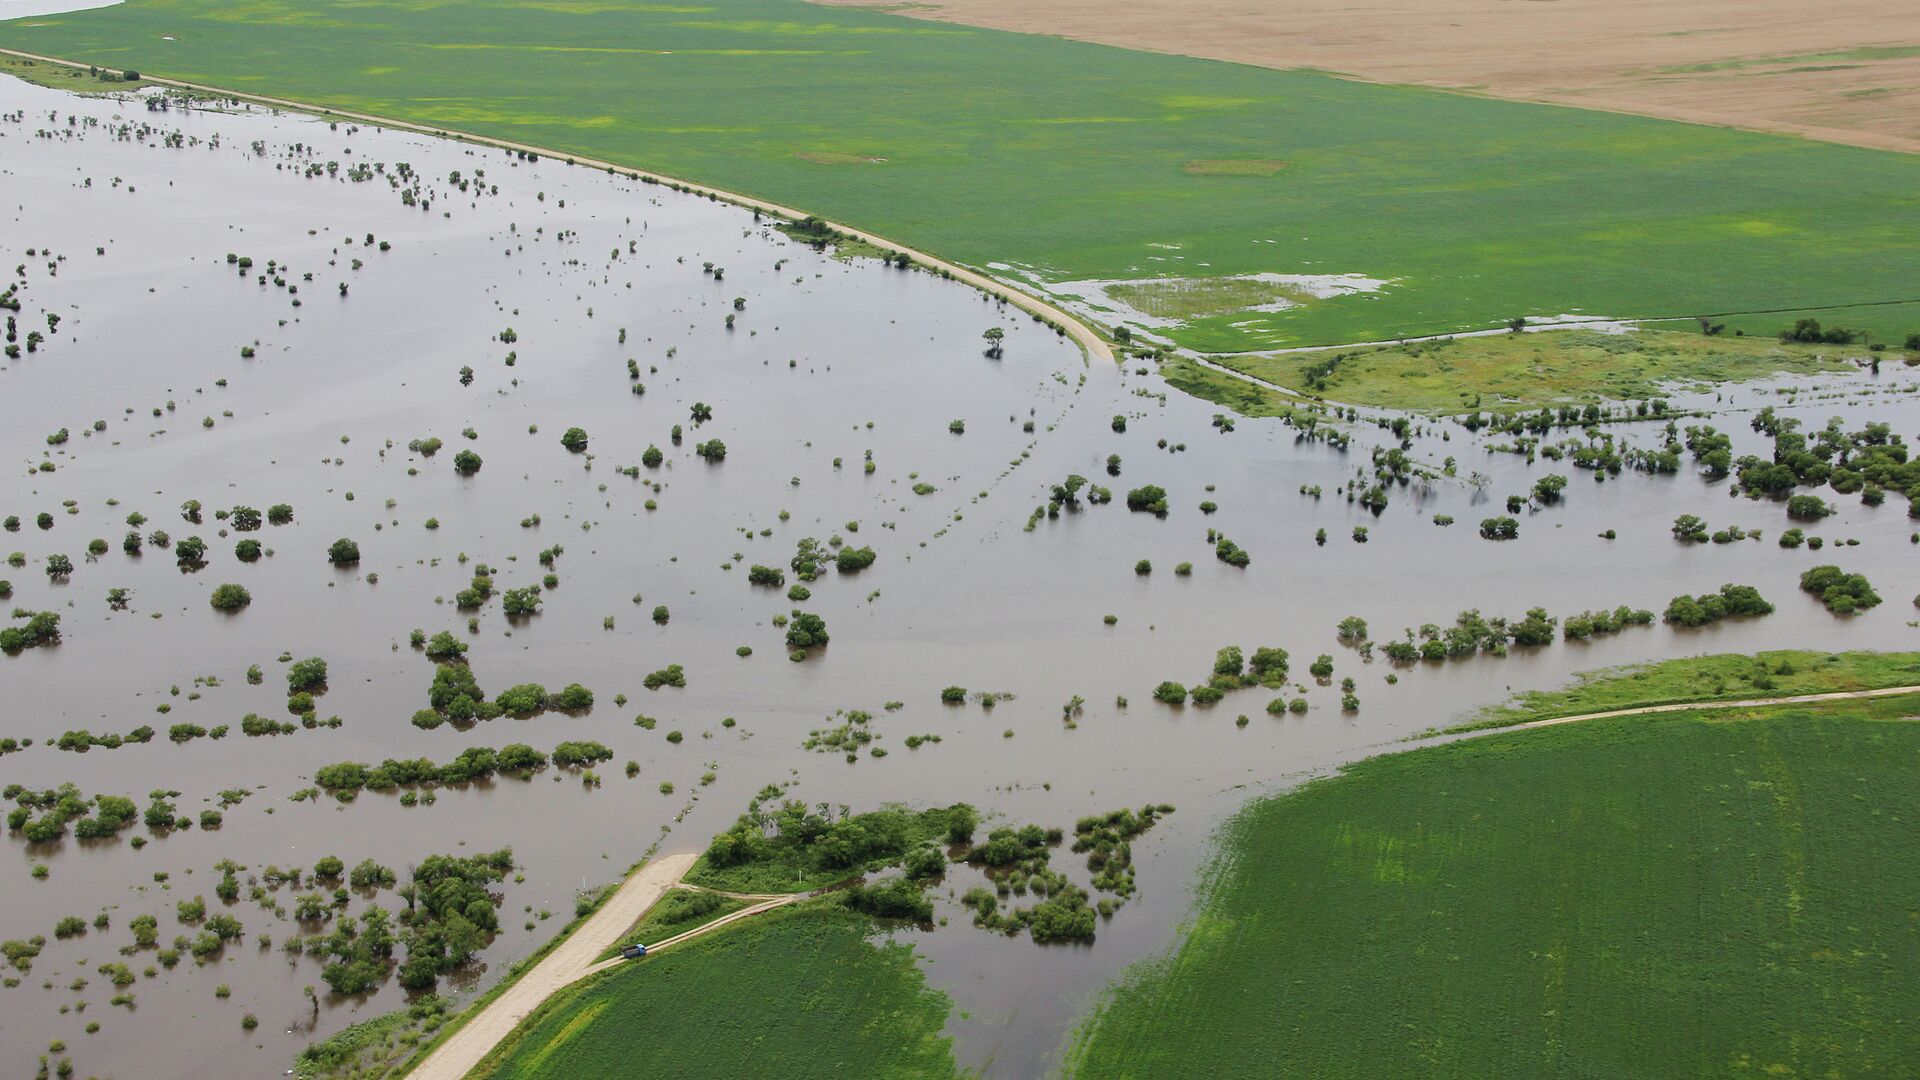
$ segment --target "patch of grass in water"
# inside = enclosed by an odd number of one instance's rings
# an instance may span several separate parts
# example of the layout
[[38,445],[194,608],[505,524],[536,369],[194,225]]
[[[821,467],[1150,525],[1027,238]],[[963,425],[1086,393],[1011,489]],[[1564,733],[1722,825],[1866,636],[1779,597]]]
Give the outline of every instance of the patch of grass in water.
[[1293,304],[1311,303],[1315,298],[1301,290],[1277,283],[1249,278],[1175,278],[1115,284],[1104,289],[1107,295],[1145,314],[1158,318],[1180,320],[1238,312],[1283,301]]
[[1330,359],[1331,352],[1221,357],[1219,362],[1253,376],[1339,402],[1431,413],[1501,412],[1529,409],[1548,404],[1645,399],[1679,388],[1725,384],[1785,374],[1810,374],[1856,370],[1851,360],[1874,355],[1862,346],[1807,346],[1782,344],[1772,337],[1743,337],[1646,330],[1619,335],[1590,330],[1569,330],[1442,340],[1359,350],[1340,359],[1322,387],[1310,390],[1306,372]]

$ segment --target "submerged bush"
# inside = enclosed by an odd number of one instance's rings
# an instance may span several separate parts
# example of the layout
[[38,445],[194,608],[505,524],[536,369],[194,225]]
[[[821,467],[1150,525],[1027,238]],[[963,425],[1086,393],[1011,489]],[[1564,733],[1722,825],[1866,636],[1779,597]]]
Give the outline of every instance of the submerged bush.
[[328,561],[337,566],[347,566],[356,564],[360,561],[361,553],[357,544],[353,539],[343,537],[332,543],[328,550]]
[[1842,615],[1851,614],[1877,605],[1882,601],[1862,574],[1847,574],[1834,565],[1822,565],[1805,572],[1799,581],[1802,589],[1819,597],[1831,613]]
[[211,607],[220,610],[237,610],[247,606],[251,601],[250,593],[244,586],[233,583],[224,583],[214,589],[211,596]]
[[1689,627],[1703,626],[1733,616],[1754,617],[1772,613],[1775,609],[1752,586],[1731,584],[1722,585],[1720,592],[1704,594],[1697,597],[1685,595],[1675,597],[1670,603],[1663,617],[1668,624]]

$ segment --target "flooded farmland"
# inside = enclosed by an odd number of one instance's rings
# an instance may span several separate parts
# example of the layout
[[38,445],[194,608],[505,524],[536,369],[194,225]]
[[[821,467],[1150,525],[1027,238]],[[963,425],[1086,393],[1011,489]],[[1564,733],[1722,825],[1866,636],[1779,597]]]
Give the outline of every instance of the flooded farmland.
[[[47,941],[0,994],[0,1070],[24,1076],[57,1038],[83,1076],[279,1075],[306,1043],[406,1002],[395,981],[357,997],[328,994],[316,959],[289,953],[296,888],[266,888],[268,867],[307,868],[326,855],[403,870],[432,855],[513,849],[496,941],[444,992],[479,993],[571,919],[579,890],[612,882],[649,852],[699,850],[770,783],[814,805],[971,802],[999,821],[1056,825],[1117,807],[1166,802],[1179,810],[1135,844],[1140,890],[1086,946],[1048,947],[971,928],[958,869],[937,900],[943,926],[898,934],[926,954],[930,983],[953,997],[961,1063],[998,1077],[1042,1072],[1094,994],[1129,963],[1171,944],[1211,829],[1247,799],[1592,668],[1705,652],[1896,647],[1912,638],[1913,530],[1904,502],[1835,497],[1822,551],[1778,547],[1786,511],[1696,474],[1606,473],[1493,449],[1512,437],[1419,419],[1401,437],[1368,414],[1302,423],[1240,417],[1169,388],[1145,361],[1092,361],[1046,325],[936,275],[814,249],[743,209],[551,159],[218,103],[79,97],[0,78],[0,261],[24,348],[0,363],[0,438],[13,468],[0,487],[11,608],[59,614],[59,641],[0,655],[0,736],[32,744],[0,756],[0,784],[170,800],[190,828],[133,826],[108,839],[7,837],[0,939]],[[1778,611],[1692,631],[1656,625],[1499,656],[1399,665],[1336,640],[1342,618],[1364,617],[1380,642],[1470,608],[1508,617],[1666,603],[1731,582],[1756,586]],[[1731,435],[1734,455],[1770,452],[1755,410],[1915,436],[1914,376],[1893,363],[1887,369],[1671,395],[1670,410]],[[302,798],[321,766],[571,740],[604,743],[611,761],[435,789]],[[592,708],[421,728],[436,666],[411,639],[451,631],[488,695],[520,683],[590,688]],[[1202,684],[1227,645],[1286,648],[1305,713],[1268,714],[1272,692],[1246,688],[1207,706],[1154,701],[1160,681]],[[224,948],[168,966],[132,945],[131,920],[156,916],[161,943],[198,932],[176,910],[197,896],[245,926]],[[875,554],[865,569],[821,571],[804,600],[748,580],[753,565],[787,568],[804,538]],[[1823,561],[1867,574],[1888,602],[1843,619],[1797,588],[1800,573]],[[1475,526],[1550,473],[1571,476],[1562,498],[1517,509],[1517,539],[1483,540]],[[1410,465],[1378,514],[1347,496],[1374,484],[1373,451],[1402,447]],[[806,745],[844,710],[864,711],[872,740],[850,755]],[[290,661],[328,662],[309,727],[288,706]],[[782,625],[799,610],[823,618],[832,641],[792,657]],[[1683,545],[1670,527],[1684,513],[1761,538]],[[148,725],[152,741],[57,749],[65,732],[123,736]],[[1613,437],[1657,445],[1666,419],[1607,424]],[[537,614],[507,615],[502,593],[539,586]],[[1129,511],[1126,491],[1162,487],[1166,513]],[[243,585],[251,601],[232,611],[208,603],[220,584]],[[1050,516],[1049,491],[1072,475],[1090,484]],[[228,510],[286,505],[291,519],[251,524]],[[230,905],[215,898],[224,859],[246,889]],[[243,734],[248,714],[293,726],[281,735]],[[122,990],[100,971],[116,960],[140,973]],[[482,565],[495,593],[460,606]],[[347,911],[396,899],[348,889]],[[187,537],[205,541],[200,566],[176,555]],[[339,539],[358,545],[358,562],[329,563]],[[1319,653],[1335,660],[1329,681],[1306,672]],[[643,685],[676,664],[686,685]]]

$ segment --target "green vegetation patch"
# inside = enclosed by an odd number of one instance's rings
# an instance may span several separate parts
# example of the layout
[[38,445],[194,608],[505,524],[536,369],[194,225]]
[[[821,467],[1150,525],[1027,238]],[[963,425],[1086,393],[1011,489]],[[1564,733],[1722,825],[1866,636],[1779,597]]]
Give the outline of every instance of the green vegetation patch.
[[475,1080],[516,1080],[627,1075],[634,1072],[683,1078],[777,1076],[790,1080],[854,1076],[949,1077],[957,1075],[950,1039],[941,1033],[951,1008],[946,996],[928,989],[909,945],[873,942],[871,921],[832,906],[772,912],[635,963],[561,993],[541,1008],[475,1071]]
[[860,165],[881,164],[885,162],[885,158],[836,151],[816,150],[795,151],[794,156],[804,161],[821,165]]
[[1331,1077],[1868,1075],[1890,1062],[1920,1060],[1920,1032],[1908,1020],[1920,1006],[1920,932],[1904,899],[1919,889],[1920,698],[1901,697],[1806,708],[1658,715],[1491,736],[1360,762],[1336,777],[1249,806],[1224,828],[1193,924],[1171,954],[1136,968],[1100,1005],[1071,1048],[1069,1076],[1165,1078],[1235,1075],[1256,1060],[1265,1075]]
[[33,84],[72,92],[94,94],[127,92],[149,85],[135,74],[134,78],[125,78],[117,70],[107,74],[98,69],[74,68],[0,53],[0,75],[11,75]]
[[751,901],[741,900],[702,890],[671,889],[660,898],[620,939],[618,943],[601,954],[600,959],[606,959],[618,954],[621,949],[632,944],[654,945],[687,930],[691,930],[749,906]]
[[1445,729],[1449,732],[1461,732],[1566,716],[1679,703],[1749,700],[1920,685],[1920,652],[1843,652],[1777,651],[1753,655],[1725,654],[1683,658],[1582,673],[1573,685],[1558,690],[1524,692],[1510,702],[1484,710],[1465,723]]
[[1344,403],[1435,413],[1521,410],[1550,404],[1644,399],[1677,389],[1745,381],[1780,375],[1858,370],[1852,361],[1873,355],[1863,346],[1810,346],[1783,344],[1776,339],[1645,330],[1624,334],[1569,330],[1439,340],[1337,354],[1323,352],[1218,358],[1236,370],[1276,384]]
[[1310,429],[1320,418],[1308,414],[1313,404],[1304,400],[1205,366],[1187,357],[1173,356],[1161,365],[1160,374],[1173,388],[1231,409],[1244,416],[1298,418]]
[[296,1057],[294,1073],[303,1080],[379,1080],[398,1073],[424,1039],[440,1028],[446,1019],[446,1000],[430,993],[402,1008],[352,1025],[319,1042],[309,1045]]
[[896,805],[852,816],[843,809],[837,816],[792,799],[770,806],[779,789],[763,792],[729,830],[718,835],[684,880],[689,884],[735,892],[796,892],[821,887],[894,864],[916,849],[943,840],[960,843],[970,838],[979,819],[976,810],[964,804],[916,812]]
[[[1920,216],[1903,212],[1920,186],[1920,161],[1910,155],[1593,111],[1503,101],[913,20],[883,12],[782,0],[715,0],[703,14],[664,4],[555,5],[547,0],[373,0],[316,11],[293,0],[133,0],[112,7],[0,23],[0,45],[549,147],[782,202],[974,267],[1000,266],[1054,285],[1158,276],[1362,275],[1390,286],[1275,311],[1196,314],[1169,332],[1179,344],[1210,353],[1390,340],[1567,313],[1646,318],[1909,300],[1920,271]],[[1919,329],[1875,308],[1860,321],[1887,342]]]
[[1108,296],[1138,311],[1156,318],[1180,320],[1243,311],[1282,303],[1289,304],[1313,302],[1314,298],[1299,290],[1283,284],[1245,277],[1174,278],[1116,283],[1104,288]]

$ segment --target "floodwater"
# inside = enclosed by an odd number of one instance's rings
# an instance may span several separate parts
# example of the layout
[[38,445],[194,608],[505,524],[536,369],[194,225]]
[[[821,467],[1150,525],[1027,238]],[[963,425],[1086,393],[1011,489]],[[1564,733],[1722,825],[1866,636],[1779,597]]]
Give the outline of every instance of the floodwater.
[[[1141,891],[1085,947],[1047,948],[985,934],[944,897],[940,930],[902,933],[927,955],[930,982],[953,995],[961,1060],[995,1077],[1044,1072],[1092,998],[1129,963],[1172,944],[1212,829],[1244,801],[1579,671],[1665,656],[1786,647],[1901,647],[1916,581],[1903,499],[1872,509],[1847,498],[1815,532],[1860,546],[1780,550],[1784,511],[1692,476],[1611,478],[1500,453],[1450,423],[1413,440],[1415,457],[1491,478],[1400,488],[1379,518],[1335,493],[1391,435],[1363,422],[1345,451],[1267,419],[1215,430],[1212,405],[1083,355],[1044,327],[935,276],[821,255],[728,206],[559,162],[256,110],[149,112],[141,100],[86,99],[0,79],[0,269],[22,268],[21,334],[62,316],[39,350],[0,364],[0,439],[16,467],[0,484],[0,515],[20,514],[12,605],[63,614],[61,644],[0,657],[1,736],[48,742],[68,730],[234,724],[228,737],[67,753],[42,744],[0,758],[0,782],[134,796],[166,786],[193,817],[227,788],[257,789],[217,830],[40,847],[5,839],[0,938],[49,937],[31,972],[0,994],[0,1071],[23,1075],[57,1037],[83,1076],[279,1075],[306,1042],[405,1003],[393,983],[362,1000],[329,997],[315,962],[256,945],[299,930],[245,899],[232,908],[248,935],[217,960],[140,978],[129,1010],[95,969],[130,941],[129,919],[152,912],[171,939],[176,901],[212,893],[215,862],[309,867],[324,854],[404,868],[430,854],[512,847],[522,874],[501,885],[503,932],[461,994],[480,991],[570,918],[576,889],[610,882],[650,851],[698,850],[770,782],[811,803],[971,802],[1002,821],[1069,826],[1078,816],[1153,801],[1180,809],[1135,845]],[[1338,646],[1335,622],[1355,613],[1382,639],[1474,606],[1490,614],[1649,606],[1728,582],[1753,583],[1780,608],[1772,617],[1687,633],[1660,626],[1508,656],[1399,668]],[[321,764],[595,738],[615,751],[596,789],[565,770],[440,792],[432,806],[369,792],[350,803],[289,801]],[[482,687],[582,682],[598,697],[592,713],[416,730],[433,666],[407,643],[411,629],[459,633]],[[1911,377],[1890,369],[1674,401],[1726,410],[1737,453],[1765,450],[1741,411],[1775,403],[1819,427],[1831,414],[1916,431]],[[1207,708],[1153,702],[1158,681],[1200,682],[1224,645],[1286,647],[1313,710],[1274,719],[1254,689]],[[749,564],[785,566],[800,538],[838,536],[879,553],[865,572],[821,575],[804,605],[746,582]],[[329,660],[330,688],[317,707],[341,726],[247,739],[240,716],[284,714],[282,653]],[[538,551],[561,545],[540,615],[510,622],[490,600],[471,635],[451,600],[483,562],[501,590],[539,582]],[[1794,586],[1799,572],[1823,560],[1867,573],[1888,603],[1855,619],[1836,619]],[[1519,540],[1482,541],[1473,525],[1548,471],[1574,476],[1562,505],[1522,516]],[[884,759],[805,751],[806,733],[853,707],[871,712]],[[242,564],[213,510],[284,502],[295,520],[255,532],[271,556]],[[174,535],[208,540],[206,568],[183,574],[166,551],[120,552],[130,511]],[[1025,525],[1052,485],[1074,472],[1114,488],[1116,500]],[[1764,541],[1681,547],[1667,528],[1683,512],[1766,532]],[[772,618],[797,606],[825,617],[833,643],[794,663]],[[1304,672],[1321,651],[1358,682],[1357,714]],[[1171,493],[1166,519],[1126,511],[1124,490],[1151,482]],[[948,684],[1015,695],[992,709],[938,703]],[[1217,527],[1253,555],[1244,570],[1214,560],[1206,530]],[[56,920],[105,910],[112,928],[53,941]],[[252,605],[229,616],[207,604],[218,582],[246,584]],[[387,182],[402,161],[426,181],[413,207]],[[326,547],[341,536],[360,543],[357,568],[330,567]],[[646,672],[684,664],[687,687],[643,690]],[[42,560],[61,552],[76,563],[69,581],[49,582]],[[1004,358],[984,357],[981,331],[1005,328]],[[590,433],[586,455],[559,445],[571,425]],[[465,447],[486,462],[471,478],[451,466]],[[710,465],[692,447],[714,437],[728,453]],[[1076,727],[1061,723],[1062,702],[1087,699]],[[428,435],[446,443],[431,459],[406,449]],[[652,444],[666,463],[627,476]],[[181,520],[185,499],[205,505],[203,525]],[[1615,428],[1650,443],[1656,424]]]
[[0,0],[0,21],[18,18],[65,13],[115,5],[122,0]]

